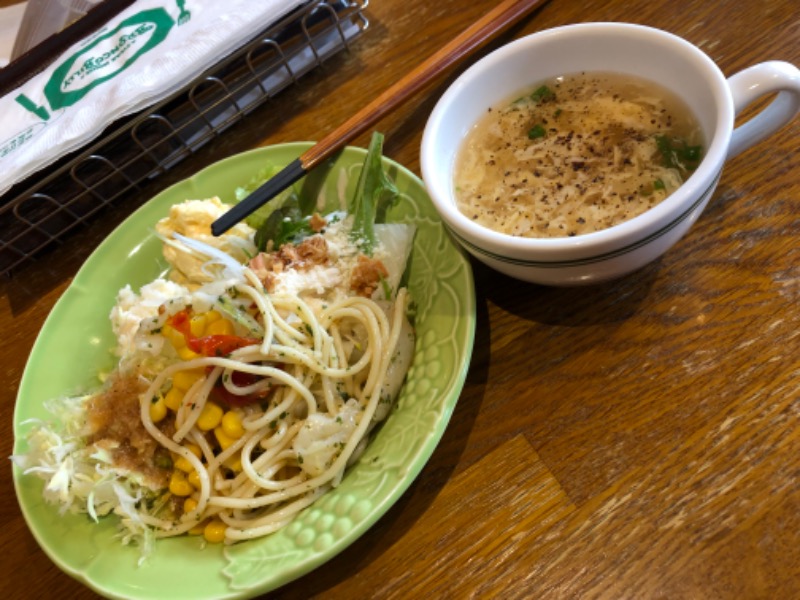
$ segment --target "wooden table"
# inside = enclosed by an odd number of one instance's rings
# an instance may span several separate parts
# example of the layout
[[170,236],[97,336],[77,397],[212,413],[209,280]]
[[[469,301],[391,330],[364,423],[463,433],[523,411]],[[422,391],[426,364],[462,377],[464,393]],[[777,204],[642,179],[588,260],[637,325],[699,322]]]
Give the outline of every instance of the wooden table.
[[[478,306],[477,332],[469,376],[449,427],[425,469],[400,501],[362,538],[329,563],[273,594],[277,598],[411,598],[516,597],[549,598],[800,598],[800,264],[799,119],[772,138],[729,162],[710,206],[688,235],[660,260],[628,278],[586,289],[553,289],[520,283],[474,264]],[[4,381],[0,405],[2,454],[12,453],[11,412],[26,357],[43,320],[86,256],[127,212],[168,185],[221,158],[261,145],[320,137],[494,5],[491,0],[374,0],[366,10],[372,25],[347,54],[339,56],[164,177],[43,261],[0,283],[0,367]],[[582,21],[631,21],[670,30],[703,48],[728,75],[757,62],[777,58],[800,64],[800,25],[797,0],[553,0],[488,48],[545,28]],[[14,496],[8,466],[2,486],[0,594],[3,598],[91,598],[94,594],[56,569],[29,534]],[[419,174],[419,144],[425,120],[455,71],[435,83],[377,126],[387,135],[386,154]]]

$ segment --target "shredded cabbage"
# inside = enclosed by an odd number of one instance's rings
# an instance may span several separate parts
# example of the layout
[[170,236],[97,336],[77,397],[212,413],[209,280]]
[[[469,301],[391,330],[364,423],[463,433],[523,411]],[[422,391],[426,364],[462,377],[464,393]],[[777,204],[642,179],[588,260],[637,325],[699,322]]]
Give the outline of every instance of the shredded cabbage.
[[47,403],[46,407],[55,417],[52,422],[35,419],[24,422],[22,426],[32,426],[26,437],[28,448],[27,453],[11,455],[12,462],[26,474],[32,474],[44,480],[43,496],[46,502],[57,505],[61,513],[87,514],[95,523],[112,512],[120,517],[122,542],[137,544],[141,549],[140,565],[152,552],[155,539],[154,533],[145,523],[146,508],[160,495],[139,484],[133,473],[123,471],[112,466],[110,453],[94,445],[87,447],[83,435],[86,423],[85,403],[90,396],[80,396],[61,399]]
[[[27,450],[10,458],[23,474],[36,476],[44,481],[43,495],[46,502],[58,505],[61,513],[86,514],[95,522],[111,514],[119,517],[119,537],[124,544],[136,544],[141,550],[140,565],[154,551],[156,537],[187,530],[163,515],[173,494],[167,489],[151,489],[157,484],[142,474],[114,463],[115,437],[89,444],[95,423],[89,421],[89,412],[94,410],[93,396],[85,395],[59,399],[45,404],[53,419],[25,421]],[[216,309],[248,334],[264,338],[270,332],[247,310],[254,302],[252,295],[235,293],[237,284],[248,282],[263,293],[262,283],[253,271],[223,250],[203,241],[173,231],[171,236],[158,232],[166,248],[198,260],[203,281],[188,278],[181,286],[160,277],[136,293],[128,287],[121,290],[111,317],[120,365],[115,372],[142,378],[155,377],[181,358],[164,337],[163,329],[171,316],[188,308],[201,313]],[[341,267],[354,270],[357,260],[356,242],[388,267],[388,274],[380,279],[384,289],[371,292],[379,299],[378,314],[397,293],[413,241],[414,226],[398,224],[376,224],[397,193],[381,169],[380,154],[382,137],[377,136],[371,145],[359,185],[357,215],[334,214],[328,217],[326,233],[330,236],[331,258]],[[363,408],[355,398],[349,398],[337,414],[312,413],[290,447],[301,458],[299,468],[311,478],[320,477],[337,461],[359,425]],[[387,370],[387,381],[380,385],[380,405],[373,410],[378,417],[369,427],[386,417],[413,355],[414,339],[410,324],[403,322],[403,333]],[[281,317],[289,328],[311,327],[297,314],[291,312]],[[347,219],[358,222],[357,235],[350,238],[350,221],[338,241],[332,233]],[[365,435],[349,453],[349,465],[361,454],[368,440]],[[297,290],[307,289],[314,277],[307,271],[290,271],[306,282]],[[345,470],[341,470],[319,490],[337,486]],[[355,343],[346,335],[342,335],[341,346]],[[345,278],[340,273],[336,285]],[[150,391],[154,401],[159,394]],[[315,296],[308,301],[322,302]]]

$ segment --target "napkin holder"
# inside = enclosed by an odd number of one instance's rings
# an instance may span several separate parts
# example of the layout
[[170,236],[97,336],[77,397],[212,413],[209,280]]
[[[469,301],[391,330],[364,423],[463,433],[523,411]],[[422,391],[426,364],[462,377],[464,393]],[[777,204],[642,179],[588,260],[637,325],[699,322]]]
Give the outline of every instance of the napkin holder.
[[339,52],[348,49],[350,43],[368,28],[369,23],[364,13],[368,0],[314,0],[278,21],[193,80],[189,85],[145,110],[114,123],[97,139],[15,185],[0,198],[0,274],[10,276],[21,266],[66,241],[71,233],[89,223],[110,205],[122,203],[146,182],[168,171],[289,86]]

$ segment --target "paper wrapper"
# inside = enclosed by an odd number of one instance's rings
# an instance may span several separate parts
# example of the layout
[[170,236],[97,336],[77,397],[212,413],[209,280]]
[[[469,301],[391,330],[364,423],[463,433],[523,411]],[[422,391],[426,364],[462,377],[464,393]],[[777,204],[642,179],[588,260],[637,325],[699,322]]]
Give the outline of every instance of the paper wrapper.
[[0,99],[0,194],[5,193],[11,186],[100,135],[106,127],[121,117],[141,110],[177,91],[271,24],[303,4],[308,0],[177,0],[173,1],[139,0],[89,37],[71,47],[43,71]]

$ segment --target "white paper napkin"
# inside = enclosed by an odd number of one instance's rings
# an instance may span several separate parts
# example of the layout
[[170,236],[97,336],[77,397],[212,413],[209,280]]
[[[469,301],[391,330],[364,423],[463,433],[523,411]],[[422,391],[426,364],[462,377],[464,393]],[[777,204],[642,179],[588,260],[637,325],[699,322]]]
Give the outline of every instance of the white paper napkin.
[[185,86],[204,70],[213,65],[262,30],[308,0],[138,0],[91,36],[70,48],[48,68],[0,100],[0,193],[62,156],[81,147],[96,137],[110,124],[122,116],[141,110]]

